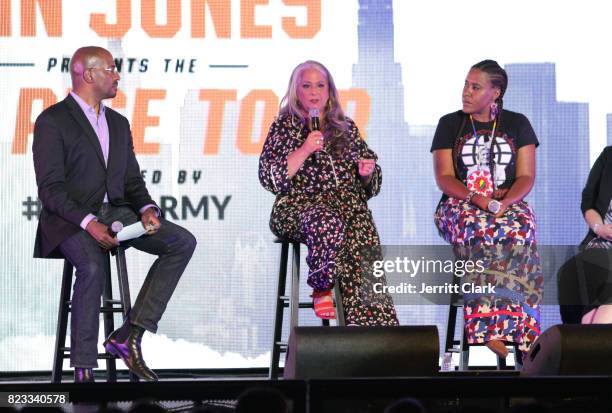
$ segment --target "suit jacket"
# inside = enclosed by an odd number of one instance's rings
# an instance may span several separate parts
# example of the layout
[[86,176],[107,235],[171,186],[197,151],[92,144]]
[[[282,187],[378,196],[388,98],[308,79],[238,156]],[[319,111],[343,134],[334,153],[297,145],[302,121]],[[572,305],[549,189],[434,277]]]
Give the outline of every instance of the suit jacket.
[[101,206],[106,192],[111,204],[117,206],[125,205],[133,208],[136,212],[148,204],[154,204],[145,186],[133,149],[133,144],[128,120],[117,112],[107,107],[105,113],[109,131],[109,145],[108,166],[106,166],[99,140],[90,123],[80,107],[69,94],[64,100],[49,107],[40,114],[35,123],[33,146],[33,156],[39,198],[43,206],[39,219],[34,250],[34,257],[45,258],[63,258],[58,247],[64,240],[82,230],[79,223],[90,213],[95,213]]
[[[581,209],[583,214],[589,209],[594,209],[598,211],[602,218],[606,215],[608,209],[612,198],[612,146],[608,146],[602,152],[592,167],[588,177],[586,185],[582,193]],[[590,229],[581,245],[585,245],[596,236]]]

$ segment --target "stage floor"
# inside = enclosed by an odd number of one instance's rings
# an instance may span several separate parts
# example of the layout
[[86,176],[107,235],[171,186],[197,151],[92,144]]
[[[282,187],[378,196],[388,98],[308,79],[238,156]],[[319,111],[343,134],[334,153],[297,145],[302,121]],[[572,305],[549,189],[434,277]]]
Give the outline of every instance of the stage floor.
[[66,374],[64,383],[54,384],[49,382],[50,374],[12,375],[0,375],[0,392],[4,399],[7,394],[46,394],[67,393],[71,402],[62,406],[65,412],[94,412],[101,405],[114,406],[126,411],[137,401],[156,401],[168,411],[178,412],[189,411],[195,406],[214,406],[221,412],[231,412],[238,397],[245,390],[255,387],[274,388],[281,392],[290,403],[294,413],[370,413],[383,412],[386,405],[400,398],[413,397],[422,401],[431,412],[451,412],[478,407],[484,411],[507,412],[521,404],[536,402],[556,412],[612,412],[612,376],[521,377],[517,371],[502,371],[442,372],[435,376],[419,377],[364,378],[311,379],[307,380],[270,380],[263,374],[246,370],[234,375],[199,371],[159,371],[160,381],[156,383],[130,383],[124,375],[115,383],[104,382],[102,376],[96,377],[97,382],[93,384],[76,384],[69,382],[70,376]]

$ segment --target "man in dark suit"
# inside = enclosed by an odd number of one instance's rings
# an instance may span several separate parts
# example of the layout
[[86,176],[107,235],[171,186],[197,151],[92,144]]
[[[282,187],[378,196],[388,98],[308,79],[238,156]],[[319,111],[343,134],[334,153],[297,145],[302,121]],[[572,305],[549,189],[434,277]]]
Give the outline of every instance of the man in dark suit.
[[39,197],[43,205],[36,236],[34,256],[41,258],[67,258],[76,269],[71,316],[71,366],[75,368],[75,382],[93,381],[93,367],[97,367],[97,351],[100,304],[107,269],[105,251],[119,244],[116,238],[109,234],[108,225],[117,220],[126,225],[140,220],[148,233],[129,242],[135,248],[159,256],[150,269],[126,322],[106,339],[104,345],[107,351],[122,358],[132,373],[148,381],[158,380],[156,374],[147,367],[142,357],[140,343],[144,331],[156,332],[158,323],[175,288],[195,249],[196,240],[189,231],[164,219],[145,187],[134,152],[129,122],[125,117],[103,105],[102,100],[115,97],[119,79],[113,57],[107,50],[96,46],[77,49],[70,63],[72,90],[64,100],[44,110],[36,121],[34,130],[33,155]]

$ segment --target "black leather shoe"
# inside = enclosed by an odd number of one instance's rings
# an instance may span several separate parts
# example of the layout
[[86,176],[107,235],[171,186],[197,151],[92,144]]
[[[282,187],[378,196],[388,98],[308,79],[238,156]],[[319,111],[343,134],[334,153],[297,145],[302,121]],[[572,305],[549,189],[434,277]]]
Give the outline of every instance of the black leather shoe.
[[95,382],[93,372],[93,368],[82,368],[76,367],[74,371],[74,382],[77,383],[91,383]]
[[152,370],[147,367],[145,362],[142,357],[141,346],[141,341],[144,330],[137,327],[132,327],[130,332],[126,340],[122,342],[118,341],[117,337],[119,329],[110,334],[104,344],[106,351],[111,354],[121,358],[131,372],[140,378],[146,381],[157,381],[158,377]]

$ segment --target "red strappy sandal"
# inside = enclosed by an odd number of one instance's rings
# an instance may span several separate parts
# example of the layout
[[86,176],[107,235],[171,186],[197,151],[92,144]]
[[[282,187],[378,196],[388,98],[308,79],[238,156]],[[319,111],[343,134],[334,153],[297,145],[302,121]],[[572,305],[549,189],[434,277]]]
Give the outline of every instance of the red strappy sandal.
[[316,316],[322,319],[336,319],[336,315],[331,290],[316,292],[312,293],[314,311]]

